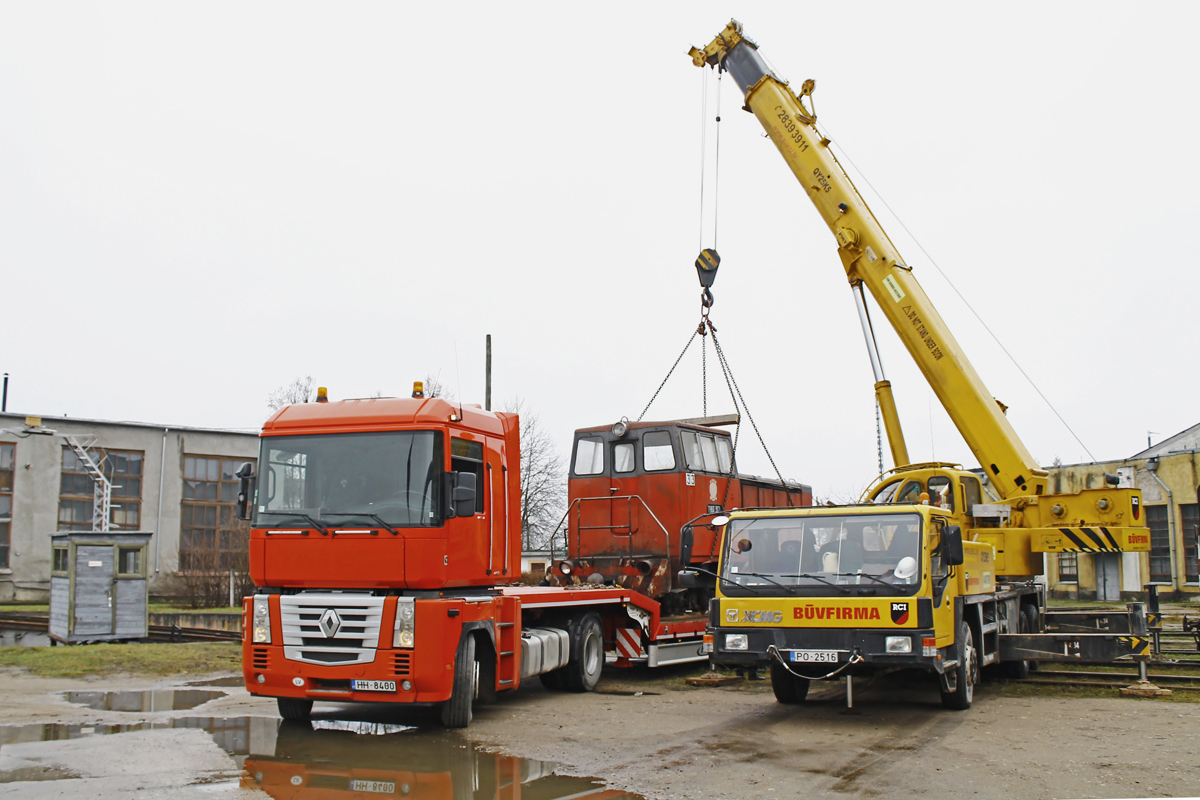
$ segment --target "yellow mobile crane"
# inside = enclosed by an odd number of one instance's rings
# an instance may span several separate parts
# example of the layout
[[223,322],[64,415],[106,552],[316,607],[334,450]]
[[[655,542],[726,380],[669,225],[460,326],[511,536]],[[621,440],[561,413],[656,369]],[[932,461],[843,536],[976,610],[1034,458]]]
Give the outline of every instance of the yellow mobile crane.
[[[1003,664],[1020,676],[1039,658],[1104,661],[1146,653],[1145,618],[1137,605],[1127,620],[1046,614],[1044,591],[1033,579],[1043,571],[1043,553],[1149,551],[1149,538],[1137,489],[1117,487],[1117,476],[1106,476],[1105,487],[1066,494],[1047,493],[1047,476],[1024,446],[898,252],[817,129],[810,99],[814,81],[804,81],[799,96],[770,70],[737,21],[732,21],[709,45],[689,51],[695,65],[727,70],[745,96],[745,108],[756,116],[835,237],[863,326],[894,466],[853,506],[733,512],[726,523],[717,575],[685,570],[680,580],[695,585],[715,579],[717,594],[710,610],[714,664],[743,667],[770,665],[774,693],[781,702],[803,701],[811,680],[903,667],[919,667],[939,674],[944,705],[961,710],[970,706],[981,666]],[[868,316],[864,288],[873,296],[983,468],[981,475],[953,464],[909,462],[890,386],[883,373]]]

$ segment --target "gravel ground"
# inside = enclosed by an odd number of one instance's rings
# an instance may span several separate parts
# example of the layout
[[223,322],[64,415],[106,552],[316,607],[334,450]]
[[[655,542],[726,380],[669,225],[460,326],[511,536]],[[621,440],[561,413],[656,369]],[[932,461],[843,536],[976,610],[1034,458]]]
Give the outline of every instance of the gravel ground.
[[[492,707],[480,709],[464,737],[487,748],[526,758],[560,763],[568,773],[597,776],[648,798],[861,797],[1100,798],[1200,796],[1200,725],[1197,705],[1147,700],[1001,697],[982,686],[972,710],[945,712],[931,683],[910,684],[898,676],[869,685],[856,683],[854,709],[847,709],[842,685],[821,684],[803,706],[778,705],[764,683],[717,689],[694,689],[651,672],[604,680],[597,695],[549,693],[534,681]],[[219,787],[223,797],[249,798],[267,795],[237,787],[237,764],[198,730],[157,730],[56,742],[11,743],[0,748],[0,774],[25,781],[0,784],[0,795],[20,797],[79,796],[102,798],[133,796],[202,797]],[[275,716],[274,704],[229,687],[230,694],[191,711],[147,713],[96,711],[65,702],[61,691],[161,688],[181,681],[129,678],[82,681],[0,674],[0,724],[128,722],[172,716]],[[386,720],[429,728],[436,715],[379,705],[352,707],[317,705],[317,716]]]

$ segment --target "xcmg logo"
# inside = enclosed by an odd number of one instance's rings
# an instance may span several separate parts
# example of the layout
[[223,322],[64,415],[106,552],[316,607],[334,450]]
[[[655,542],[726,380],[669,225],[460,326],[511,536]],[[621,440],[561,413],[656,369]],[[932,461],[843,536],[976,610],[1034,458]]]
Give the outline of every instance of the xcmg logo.
[[732,608],[726,609],[726,618],[729,623],[778,623],[782,622],[782,612],[778,611],[742,609],[740,617],[738,609]]

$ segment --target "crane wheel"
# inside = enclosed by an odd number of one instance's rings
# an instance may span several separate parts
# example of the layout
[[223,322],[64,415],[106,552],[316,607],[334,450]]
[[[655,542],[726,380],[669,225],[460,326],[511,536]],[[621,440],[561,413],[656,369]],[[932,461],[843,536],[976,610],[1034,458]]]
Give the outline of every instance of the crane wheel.
[[979,679],[979,661],[971,630],[964,620],[961,624],[958,640],[960,644],[958,664],[955,668],[956,672],[956,687],[954,691],[948,692],[943,691],[941,696],[943,707],[955,710],[964,710],[969,709],[973,701],[974,688]]
[[777,662],[772,662],[770,666],[770,676],[773,693],[780,704],[798,704],[805,701],[810,685],[810,680],[792,674],[785,666]]

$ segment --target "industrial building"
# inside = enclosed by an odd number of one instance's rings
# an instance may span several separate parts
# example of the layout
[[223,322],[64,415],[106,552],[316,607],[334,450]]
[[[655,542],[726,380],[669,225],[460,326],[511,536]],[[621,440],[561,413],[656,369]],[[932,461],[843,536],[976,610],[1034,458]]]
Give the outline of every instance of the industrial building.
[[93,529],[94,482],[65,437],[71,437],[84,448],[112,483],[109,523],[112,530],[153,532],[143,566],[153,594],[179,594],[188,584],[187,577],[245,573],[247,527],[233,513],[237,487],[236,469],[245,461],[255,461],[258,449],[257,432],[210,429],[57,417],[38,420],[17,414],[0,414],[0,601],[47,601],[52,571],[51,533]]
[[1124,553],[1061,554],[1048,557],[1048,584],[1053,595],[1090,600],[1134,599],[1147,583],[1157,585],[1160,596],[1178,599],[1200,597],[1200,574],[1197,561],[1197,538],[1200,533],[1200,508],[1197,491],[1200,480],[1200,423],[1120,461],[1049,467],[1051,492],[1070,492],[1103,486],[1105,473],[1118,475],[1122,485],[1140,488],[1145,522],[1150,529],[1151,549],[1150,554]]

